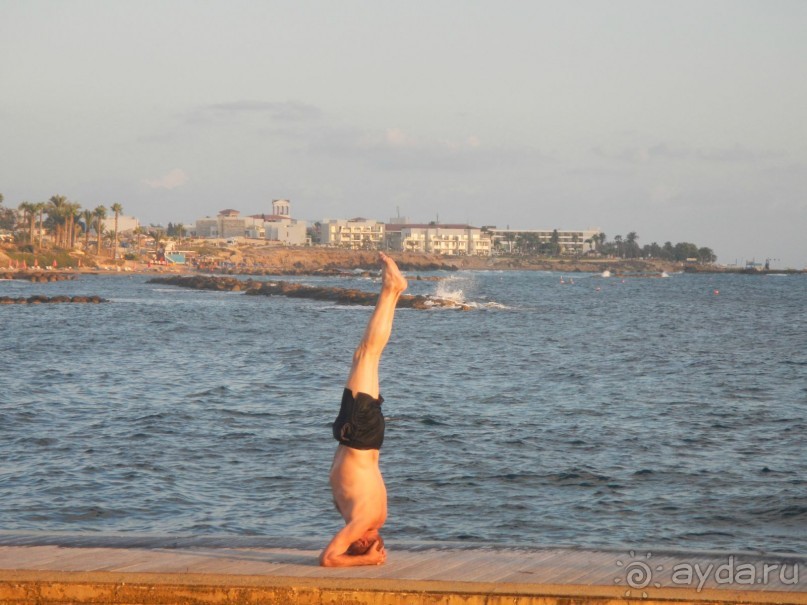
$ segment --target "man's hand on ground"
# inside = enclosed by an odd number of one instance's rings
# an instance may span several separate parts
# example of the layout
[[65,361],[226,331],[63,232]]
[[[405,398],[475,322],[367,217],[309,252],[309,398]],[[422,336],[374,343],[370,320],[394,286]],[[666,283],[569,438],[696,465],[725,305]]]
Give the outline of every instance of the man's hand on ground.
[[362,538],[353,542],[348,549],[345,554],[352,556],[357,556],[366,554],[377,542],[380,542],[381,547],[384,548],[384,543],[383,538],[379,535],[376,540],[373,540]]
[[367,558],[367,564],[382,565],[386,560],[386,551],[383,544],[383,540],[379,539],[373,543],[368,551],[362,556]]

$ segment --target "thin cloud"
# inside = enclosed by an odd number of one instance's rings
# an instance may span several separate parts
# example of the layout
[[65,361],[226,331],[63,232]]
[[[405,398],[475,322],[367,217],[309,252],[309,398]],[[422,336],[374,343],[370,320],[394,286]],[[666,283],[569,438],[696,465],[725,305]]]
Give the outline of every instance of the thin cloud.
[[394,127],[379,131],[372,131],[343,127],[323,130],[313,137],[309,145],[309,151],[341,159],[352,158],[383,170],[407,170],[460,172],[477,171],[504,165],[511,166],[527,161],[533,163],[547,158],[531,148],[490,147],[483,144],[479,137],[472,135],[455,140],[422,138],[414,136],[400,128]]
[[738,144],[730,147],[714,148],[704,148],[681,146],[671,146],[664,142],[652,145],[627,147],[615,149],[609,149],[598,146],[590,150],[592,154],[603,159],[612,160],[634,164],[643,164],[658,160],[662,161],[699,160],[728,163],[752,162],[780,158],[784,154],[777,152],[752,150]]
[[699,149],[698,152],[699,157],[706,160],[721,162],[745,162],[763,160],[781,157],[781,153],[751,150],[743,146],[737,144],[728,148]]
[[321,110],[315,106],[300,102],[292,101],[286,102],[243,100],[221,103],[204,106],[200,108],[202,112],[220,117],[250,114],[265,114],[275,120],[284,121],[307,121],[319,119],[322,115]]
[[170,171],[162,177],[155,179],[146,179],[142,182],[149,187],[155,189],[159,189],[172,190],[185,184],[188,180],[188,175],[183,169],[175,168]]

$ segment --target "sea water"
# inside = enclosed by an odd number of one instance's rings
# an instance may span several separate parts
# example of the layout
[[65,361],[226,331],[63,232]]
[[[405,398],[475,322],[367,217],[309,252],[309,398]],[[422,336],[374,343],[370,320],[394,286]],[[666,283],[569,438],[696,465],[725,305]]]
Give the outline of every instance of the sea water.
[[[805,276],[679,275],[654,279],[628,279],[532,272],[437,272],[442,281],[411,281],[410,292],[451,297],[472,305],[472,311],[400,309],[380,367],[387,431],[380,461],[390,496],[386,536],[393,541],[442,541],[516,545],[640,546],[804,552],[807,541],[807,325]],[[148,283],[146,276],[90,276],[59,283],[0,282],[0,296],[100,294],[110,303],[0,306],[0,528],[6,530],[263,536],[328,539],[342,523],[330,500],[327,476],[334,448],[331,430],[351,356],[372,310],[316,301],[189,290]],[[377,290],[376,279],[352,278],[294,278],[303,283]]]

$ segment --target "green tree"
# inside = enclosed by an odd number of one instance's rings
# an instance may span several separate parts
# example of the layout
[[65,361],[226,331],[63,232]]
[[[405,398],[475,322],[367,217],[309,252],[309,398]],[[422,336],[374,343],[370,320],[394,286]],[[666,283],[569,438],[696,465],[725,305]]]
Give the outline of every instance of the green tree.
[[535,233],[524,233],[519,240],[520,247],[525,253],[532,254],[539,254],[541,244],[540,237]]
[[513,246],[515,239],[515,235],[512,231],[508,231],[505,236],[506,240],[508,243],[508,252],[511,253],[513,252]]
[[123,206],[119,203],[115,203],[111,205],[111,209],[114,214],[114,238],[113,259],[117,261],[118,237],[118,222],[119,216],[123,211]]
[[54,195],[48,200],[46,211],[48,215],[48,222],[52,230],[54,246],[62,246],[64,242],[64,235],[68,201],[65,195]]
[[557,229],[554,229],[552,234],[550,238],[550,242],[551,255],[558,256],[560,252],[559,234]]
[[43,232],[44,212],[47,207],[47,204],[43,202],[38,202],[33,205],[34,209],[38,216],[39,230],[38,232],[39,236],[38,241],[38,245],[39,249],[42,249],[43,243]]
[[617,235],[613,237],[616,252],[616,256],[623,258],[623,239],[621,235]]
[[101,253],[102,236],[103,228],[103,221],[107,215],[107,210],[105,206],[102,205],[95,208],[94,213],[96,220],[97,246],[97,256],[100,257]]
[[321,242],[320,235],[321,223],[318,221],[314,223],[314,225],[306,228],[307,235],[310,239],[312,244],[316,245]]
[[653,244],[646,245],[642,248],[643,256],[646,258],[653,258],[660,259],[664,258],[664,252],[662,248],[655,242],[651,243]]
[[82,206],[78,203],[72,204],[70,222],[71,220],[71,238],[70,245],[71,249],[75,247],[79,232],[79,226],[78,222],[81,216],[82,210]]
[[717,259],[717,258],[712,249],[708,247],[701,247],[698,251],[698,257],[701,263],[714,263]]
[[626,236],[624,245],[625,249],[625,256],[628,258],[634,258],[639,256],[639,247],[637,241],[639,237],[636,232],[629,232]]
[[[0,229],[10,230],[14,230],[16,226],[16,213],[13,209],[0,207]],[[0,206],[2,206],[4,199],[3,195],[0,193]]]
[[85,252],[89,250],[89,236],[92,224],[94,217],[94,212],[90,209],[84,209],[81,214],[81,218],[83,222],[83,228],[84,232],[85,240],[84,248]]
[[148,233],[154,240],[155,247],[155,251],[159,250],[163,241],[166,239],[166,233],[163,229],[156,228],[149,231]]
[[680,261],[685,261],[690,258],[698,259],[698,247],[694,244],[687,242],[678,242],[674,248],[674,259]]
[[36,208],[34,203],[24,201],[19,204],[18,209],[23,215],[23,223],[28,225],[29,228],[28,243],[33,245],[34,230],[35,226]]

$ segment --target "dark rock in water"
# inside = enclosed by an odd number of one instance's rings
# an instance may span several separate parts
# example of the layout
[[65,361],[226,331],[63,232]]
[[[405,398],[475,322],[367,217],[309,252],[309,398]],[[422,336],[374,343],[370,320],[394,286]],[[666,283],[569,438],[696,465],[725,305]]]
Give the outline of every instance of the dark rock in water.
[[245,282],[236,278],[222,277],[202,275],[196,275],[192,276],[172,276],[152,278],[148,283],[152,283],[173,285],[200,290],[227,291],[240,291]]
[[76,276],[75,274],[55,272],[33,271],[7,271],[0,274],[0,279],[7,279],[26,280],[35,283],[45,283],[70,280],[74,280]]
[[35,305],[42,304],[75,303],[100,303],[109,302],[108,300],[96,295],[90,296],[75,296],[71,297],[62,295],[51,297],[40,295],[33,295],[27,298],[21,297],[8,297],[6,296],[0,297],[0,305],[17,304],[31,304]]
[[[193,289],[243,291],[248,295],[282,296],[335,302],[339,304],[371,306],[375,305],[378,293],[354,289],[310,286],[281,281],[269,282],[242,281],[235,278],[197,275],[188,277],[182,276],[170,276],[153,278],[147,283],[174,285]],[[399,298],[398,307],[424,310],[438,307],[465,310],[471,310],[470,306],[445,299],[408,295],[404,294]]]

